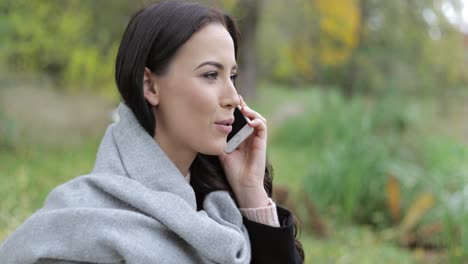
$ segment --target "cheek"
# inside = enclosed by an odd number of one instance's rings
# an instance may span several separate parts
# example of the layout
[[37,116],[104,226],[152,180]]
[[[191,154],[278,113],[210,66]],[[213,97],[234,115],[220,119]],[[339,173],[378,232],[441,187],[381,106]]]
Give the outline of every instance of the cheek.
[[161,105],[164,105],[164,114],[167,118],[170,131],[180,140],[191,146],[198,151],[204,153],[218,153],[219,149],[223,150],[223,139],[219,137],[215,129],[214,125],[215,119],[223,116],[217,116],[218,111],[218,96],[216,87],[205,82],[197,78],[189,78],[187,79],[180,79],[168,89],[161,101]]
[[185,86],[187,87],[180,96],[184,98],[185,104],[189,111],[190,111],[190,115],[197,114],[204,118],[212,118],[216,111],[218,103],[217,100],[216,88],[208,85],[198,80],[192,80],[191,85]]
[[186,135],[187,139],[191,142],[193,147],[199,152],[211,155],[219,155],[225,146],[225,139],[222,138],[214,125],[216,118],[221,118],[224,116],[217,116],[218,112],[218,101],[215,93],[209,93],[208,89],[214,89],[214,87],[198,87],[187,93],[189,99],[185,107],[187,112],[186,118],[187,124],[188,135]]
[[208,89],[213,87],[206,87],[196,83],[197,82],[187,82],[184,87],[172,96],[169,107],[170,114],[175,115],[175,121],[173,118],[173,123],[175,122],[178,129],[182,129],[182,132],[188,132],[188,137],[193,137],[195,136],[204,138],[210,136],[206,133],[211,129],[210,125],[215,121],[217,108],[217,104],[216,95],[210,92]]

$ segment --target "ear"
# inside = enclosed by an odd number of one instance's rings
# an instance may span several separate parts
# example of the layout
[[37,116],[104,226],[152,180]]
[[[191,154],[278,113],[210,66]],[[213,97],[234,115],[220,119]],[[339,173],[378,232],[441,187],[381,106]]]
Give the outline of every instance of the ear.
[[156,106],[159,104],[159,93],[158,88],[156,84],[155,78],[151,72],[146,66],[144,70],[143,87],[144,97],[151,105]]

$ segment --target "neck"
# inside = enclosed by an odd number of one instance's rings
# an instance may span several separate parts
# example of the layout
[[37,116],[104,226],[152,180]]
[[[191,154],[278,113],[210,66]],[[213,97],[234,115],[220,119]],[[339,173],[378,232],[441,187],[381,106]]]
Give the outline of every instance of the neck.
[[161,148],[169,158],[175,165],[183,176],[185,177],[189,172],[190,167],[197,154],[197,153],[188,149],[181,145],[176,144],[168,140],[161,136],[155,136],[159,134],[155,132],[154,140],[159,144]]

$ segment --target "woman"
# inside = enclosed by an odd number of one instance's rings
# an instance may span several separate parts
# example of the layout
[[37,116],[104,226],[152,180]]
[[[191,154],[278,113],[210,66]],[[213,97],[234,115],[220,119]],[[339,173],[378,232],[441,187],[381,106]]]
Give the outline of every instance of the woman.
[[[0,259],[2,263],[212,263],[302,263],[300,243],[294,241],[295,231],[291,214],[286,210],[276,206],[271,199],[271,179],[266,162],[267,127],[265,119],[246,105],[234,87],[237,67],[235,58],[238,40],[238,31],[233,19],[215,9],[207,8],[197,4],[172,1],[151,5],[133,16],[122,38],[116,61],[116,82],[124,102],[118,108],[120,120],[109,126],[100,145],[95,166],[91,174],[78,177],[54,189],[47,198],[44,207],[34,214],[7,239],[0,248]],[[224,153],[227,135],[231,127],[234,108],[242,105],[242,113],[252,120],[249,124],[255,132],[232,153]]]

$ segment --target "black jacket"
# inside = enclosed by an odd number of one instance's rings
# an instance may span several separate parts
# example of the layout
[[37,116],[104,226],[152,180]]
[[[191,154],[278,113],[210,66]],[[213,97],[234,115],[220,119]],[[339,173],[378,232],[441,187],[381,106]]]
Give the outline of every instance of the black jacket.
[[251,221],[244,217],[243,220],[248,231],[251,243],[252,253],[252,259],[251,263],[256,264],[261,264],[265,263],[272,264],[278,263],[285,264],[290,264],[303,263],[295,246],[294,233],[294,223],[292,214],[287,210],[277,205],[277,209],[280,227],[274,227]]

